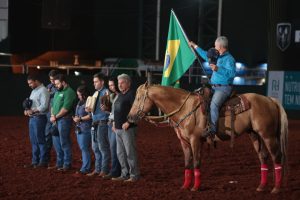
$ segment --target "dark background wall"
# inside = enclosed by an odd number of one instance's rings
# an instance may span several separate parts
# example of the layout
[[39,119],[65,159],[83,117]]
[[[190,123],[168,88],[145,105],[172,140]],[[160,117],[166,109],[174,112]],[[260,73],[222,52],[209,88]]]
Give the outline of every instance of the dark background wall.
[[[155,36],[155,25],[149,28],[147,24],[156,24],[156,1],[144,0],[121,1],[121,0],[104,1],[90,0],[92,1],[76,0],[30,0],[26,1],[20,0],[10,0],[9,10],[10,52],[42,52],[50,50],[75,50],[96,51],[104,57],[139,57],[144,58],[141,46],[147,46],[142,37],[152,31]],[[239,60],[250,65],[266,60],[267,45],[266,24],[266,15],[267,5],[266,0],[255,0],[249,1],[227,0],[223,4],[222,34],[227,35],[230,40],[231,51]],[[200,3],[204,3],[207,1],[185,0],[166,0],[161,2],[161,6],[160,59],[162,60],[164,56],[170,14],[170,10],[173,8],[182,24],[182,25],[190,39],[197,42],[198,36],[198,28],[199,24],[198,20]],[[65,27],[47,25],[47,19],[51,18],[55,21],[65,21],[69,24]],[[151,50],[153,52],[150,58],[154,58],[155,54],[154,45]],[[199,44],[207,47],[207,41],[204,44]],[[150,10],[152,15],[148,17]],[[155,37],[152,38],[154,43]]]
[[[155,55],[155,34],[156,12],[156,1],[148,0],[135,0],[129,1],[115,0],[109,1],[89,0],[9,0],[9,40],[0,42],[0,49],[4,46],[12,53],[40,53],[53,50],[79,50],[93,52],[105,57],[131,57],[150,58],[154,59]],[[271,67],[280,65],[279,70],[290,69],[299,71],[298,58],[300,51],[300,44],[292,43],[285,52],[281,52],[274,44],[274,36],[277,32],[270,26],[280,22],[293,22],[293,31],[300,28],[300,14],[298,10],[300,6],[300,0],[253,0],[249,1],[231,0],[223,0],[222,35],[228,36],[230,43],[230,50],[237,60],[242,62],[251,67],[267,60]],[[203,33],[199,31],[199,26],[202,26],[199,19],[202,3],[210,3],[217,0],[162,0],[161,4],[160,61],[164,56],[171,7],[175,11],[184,29],[191,40],[198,42],[202,46],[207,48],[213,45],[211,38],[202,39],[208,34],[208,29],[202,29]],[[0,114],[13,114],[20,113],[22,100],[29,95],[30,91],[26,83],[26,77],[23,75],[1,76],[1,91],[5,94],[9,94],[9,98],[4,98],[1,104],[6,105]],[[284,5],[275,7],[275,11],[280,11],[280,16],[273,21],[272,14],[277,13],[272,10],[277,1]],[[74,77],[74,89],[78,84],[78,77]],[[253,88],[260,93],[264,93],[264,88]],[[209,19],[203,19],[202,23],[208,23]],[[216,17],[217,11],[215,10],[211,13]],[[56,23],[48,25],[49,20]],[[149,46],[146,53],[145,46]],[[292,33],[292,42],[295,37]],[[45,77],[45,83],[47,83],[47,77]],[[59,23],[64,20],[64,24]],[[251,91],[251,87],[246,90]],[[215,33],[212,38],[216,37]]]

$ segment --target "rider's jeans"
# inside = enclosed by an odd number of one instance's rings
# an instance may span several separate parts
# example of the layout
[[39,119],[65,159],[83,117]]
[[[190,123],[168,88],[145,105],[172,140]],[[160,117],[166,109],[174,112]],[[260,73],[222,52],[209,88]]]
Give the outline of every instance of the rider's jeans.
[[210,106],[210,110],[211,124],[210,131],[214,132],[214,134],[217,130],[217,124],[219,116],[219,111],[222,105],[225,101],[230,95],[232,90],[232,86],[213,86],[213,90],[214,92]]

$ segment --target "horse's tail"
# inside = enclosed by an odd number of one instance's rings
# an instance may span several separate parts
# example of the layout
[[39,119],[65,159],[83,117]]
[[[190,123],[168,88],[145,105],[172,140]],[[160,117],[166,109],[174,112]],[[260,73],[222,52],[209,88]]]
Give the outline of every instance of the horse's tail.
[[284,171],[286,174],[287,170],[287,156],[288,138],[288,122],[287,115],[283,107],[280,102],[276,99],[275,98],[271,98],[273,101],[277,106],[279,110],[280,124],[280,144],[282,156],[281,159],[281,163],[284,168]]

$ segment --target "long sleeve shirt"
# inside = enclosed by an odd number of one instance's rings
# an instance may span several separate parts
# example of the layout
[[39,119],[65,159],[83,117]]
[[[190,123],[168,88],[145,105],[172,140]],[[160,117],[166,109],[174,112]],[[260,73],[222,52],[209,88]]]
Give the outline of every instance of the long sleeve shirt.
[[[220,55],[217,61],[217,64],[218,70],[213,72],[211,79],[211,84],[215,84],[228,85],[233,84],[233,80],[236,74],[235,60],[231,54],[227,51],[224,54]],[[206,51],[199,47],[198,48],[197,46],[196,51],[205,61],[208,61],[207,55],[207,51]]]
[[[126,122],[127,122],[127,116],[133,104],[135,97],[135,92],[131,89],[124,93],[126,94],[120,93],[119,92],[118,97],[114,103],[114,114],[115,128],[118,129],[122,129],[122,124]],[[136,126],[135,125],[135,124],[130,123],[130,127]]]
[[37,110],[40,112],[37,114],[46,114],[48,110],[49,103],[49,99],[50,95],[46,88],[42,83],[41,85],[32,90],[30,97],[29,97],[32,101],[32,105],[31,109],[33,110]]

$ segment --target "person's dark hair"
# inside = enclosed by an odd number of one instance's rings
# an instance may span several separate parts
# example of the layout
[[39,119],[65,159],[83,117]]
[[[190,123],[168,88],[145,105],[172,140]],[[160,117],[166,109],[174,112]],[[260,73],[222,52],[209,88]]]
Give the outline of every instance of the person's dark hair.
[[51,77],[49,76],[54,77],[59,74],[59,71],[55,70],[51,70],[48,75],[49,77]]
[[56,74],[58,75],[54,76],[54,80],[60,80],[58,81],[63,82],[67,83],[66,78],[67,77],[63,74]]
[[85,101],[90,94],[88,89],[87,86],[83,85],[81,85],[77,88],[77,92],[79,92],[82,96]]
[[[108,81],[110,81],[114,82],[115,87],[117,92],[119,93],[120,91],[118,87],[118,82],[116,77],[110,77]],[[111,92],[112,92],[112,91],[111,90]]]
[[40,77],[36,74],[30,74],[29,76],[28,74],[27,80],[37,81],[41,82]]
[[94,74],[93,78],[99,78],[97,79],[101,80],[105,81],[105,77],[104,74],[100,73],[95,73],[97,74]]

